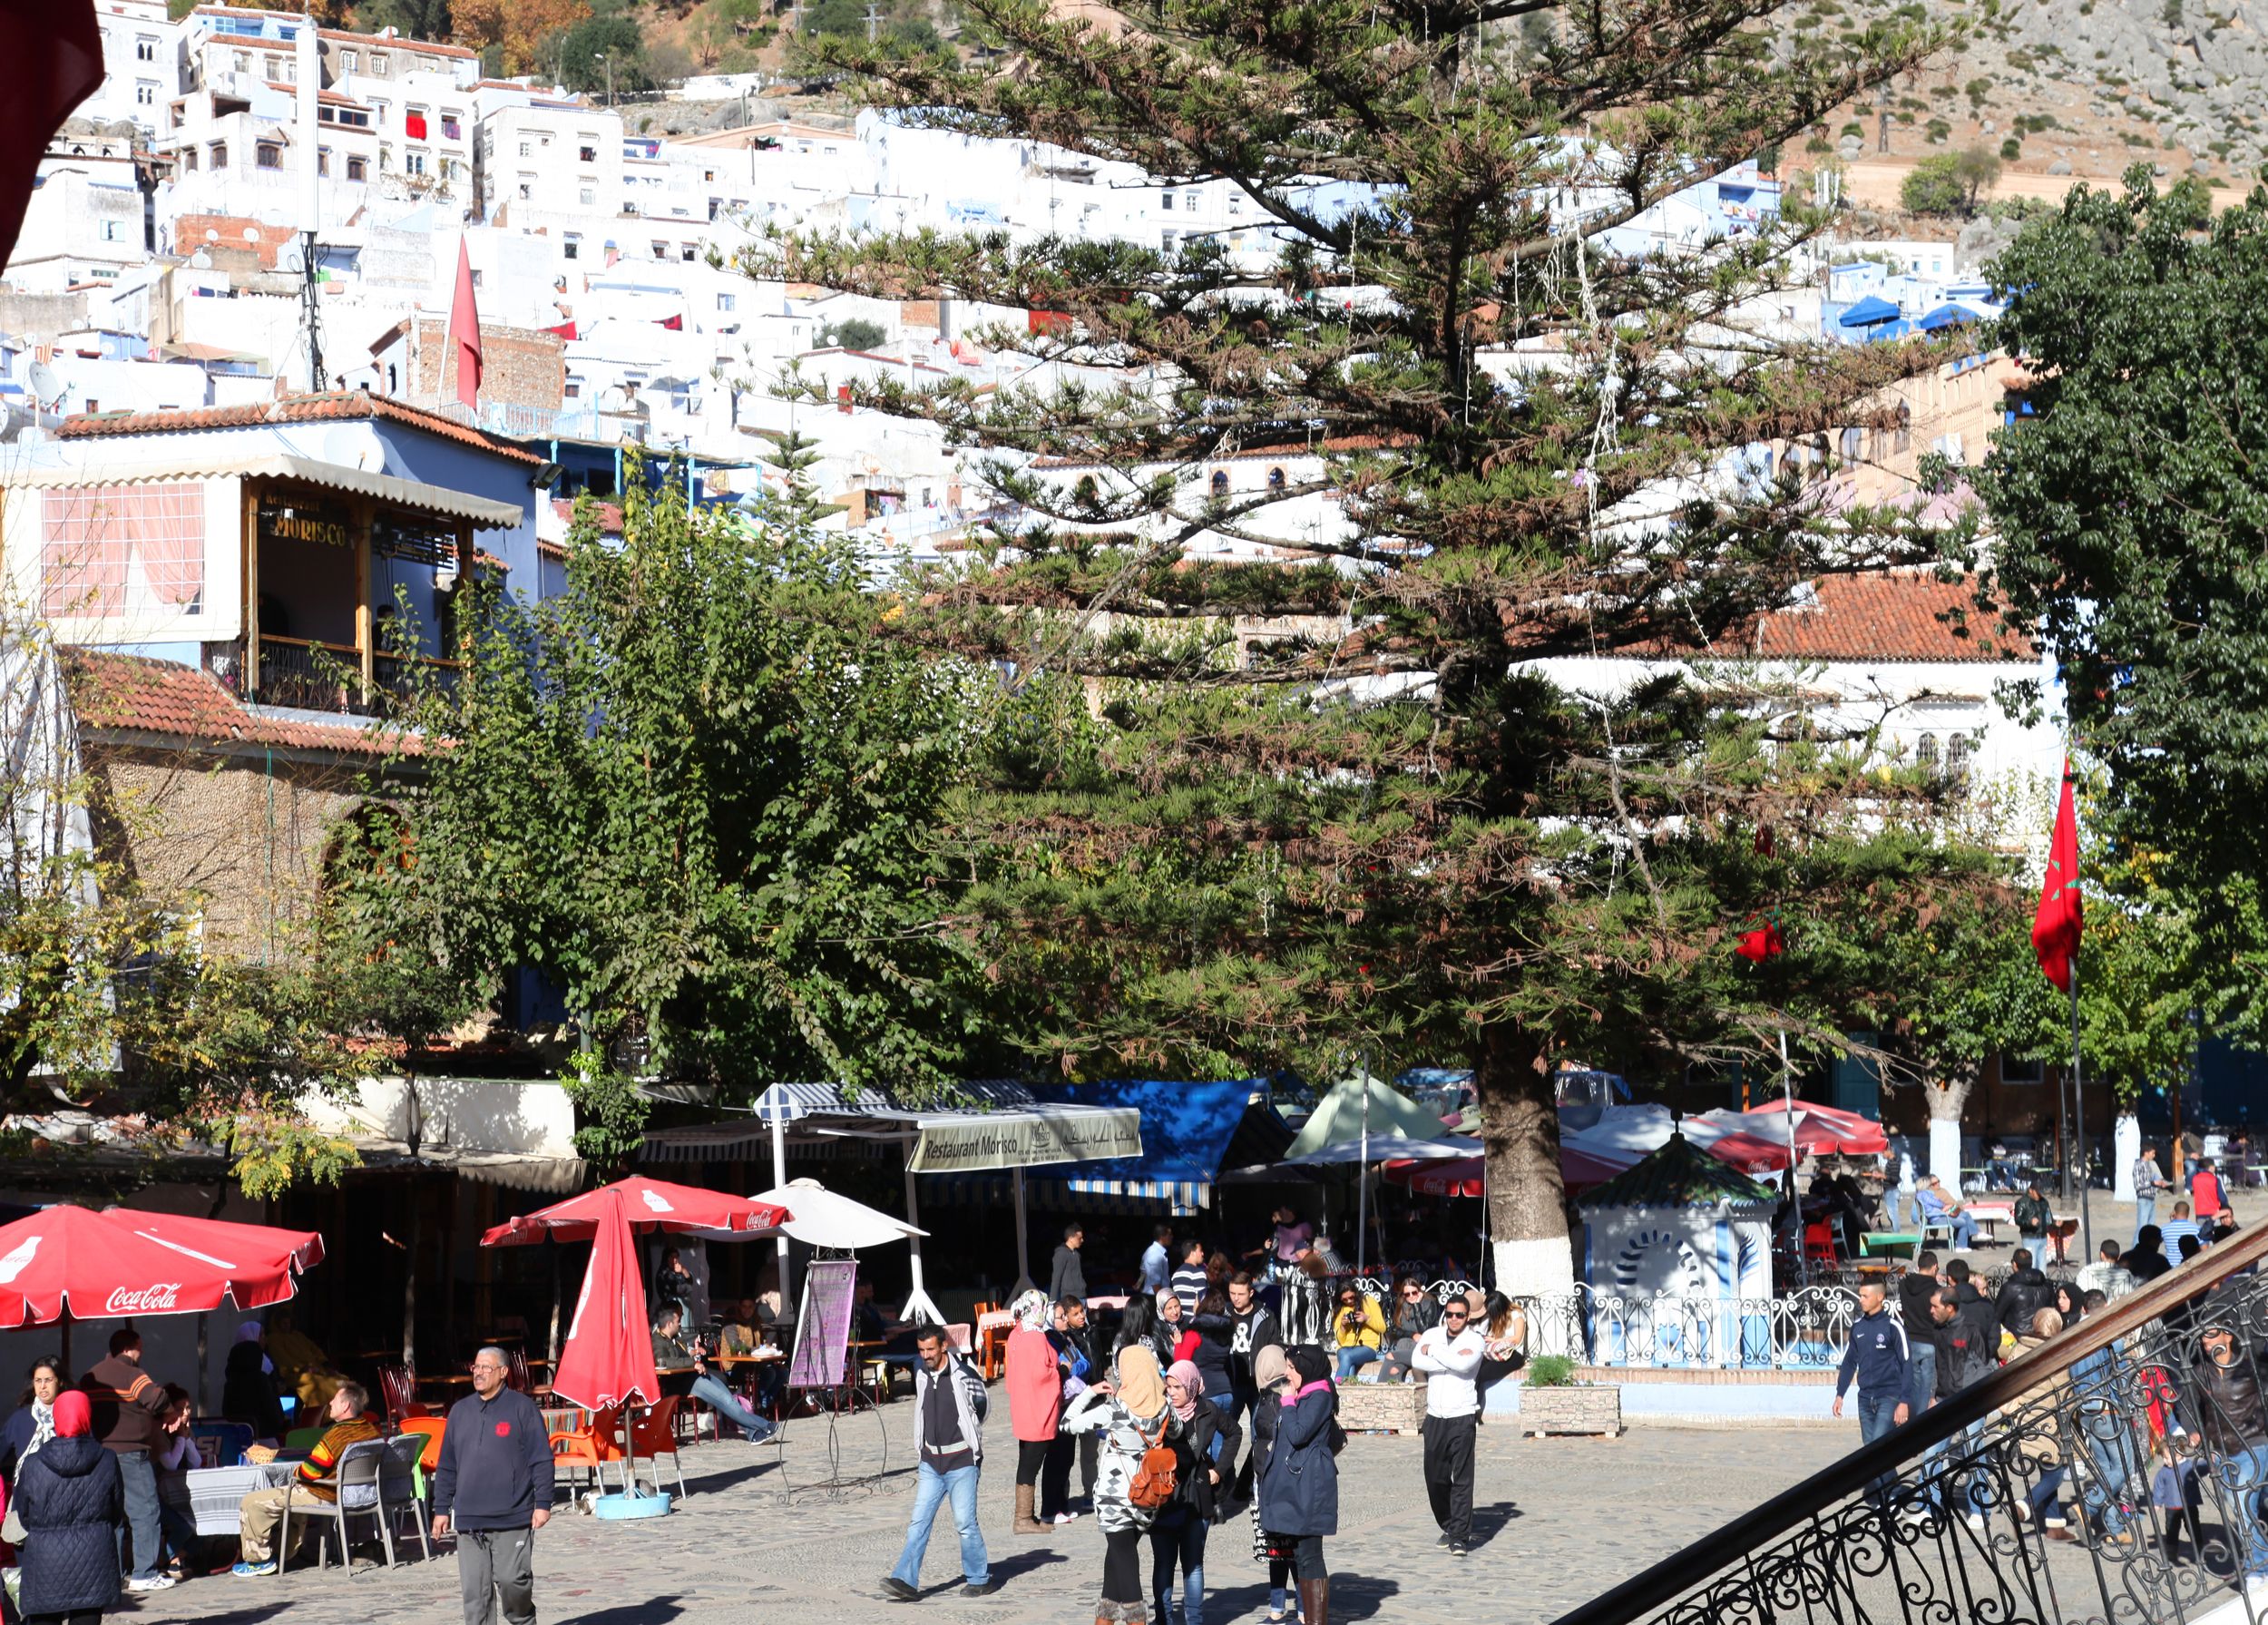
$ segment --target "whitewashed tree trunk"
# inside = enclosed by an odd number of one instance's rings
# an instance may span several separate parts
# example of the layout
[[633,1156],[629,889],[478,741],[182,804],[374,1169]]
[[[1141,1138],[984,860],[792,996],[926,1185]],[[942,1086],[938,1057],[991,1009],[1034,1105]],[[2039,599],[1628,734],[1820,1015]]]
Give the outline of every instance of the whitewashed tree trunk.
[[2133,1170],[2141,1151],[2141,1133],[2137,1118],[2131,1113],[2121,1113],[2116,1120],[2114,1130],[2113,1168],[2115,1181],[2113,1196],[2119,1202],[2132,1202],[2136,1199],[2133,1180]]
[[1948,1079],[1930,1079],[1923,1083],[1929,1115],[1929,1171],[1952,1191],[1960,1191],[1960,1118],[1973,1081],[1966,1076]]

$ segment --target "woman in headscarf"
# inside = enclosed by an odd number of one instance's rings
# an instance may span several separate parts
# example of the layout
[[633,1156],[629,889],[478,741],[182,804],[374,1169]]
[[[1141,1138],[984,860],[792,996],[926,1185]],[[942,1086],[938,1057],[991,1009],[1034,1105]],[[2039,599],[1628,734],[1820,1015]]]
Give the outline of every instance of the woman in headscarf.
[[1178,1435],[1181,1424],[1169,1404],[1155,1353],[1146,1339],[1119,1350],[1110,1380],[1080,1395],[1065,1414],[1062,1425],[1068,1434],[1094,1433],[1100,1436],[1093,1503],[1106,1545],[1102,1590],[1096,1615],[1097,1625],[1143,1625],[1148,1617],[1140,1566],[1141,1540],[1154,1521],[1155,1508],[1135,1504],[1129,1494],[1146,1452]]
[[1053,1307],[1044,1293],[1034,1289],[1021,1295],[1011,1307],[1016,1324],[1006,1342],[1005,1377],[1012,1434],[1017,1441],[1013,1533],[1029,1535],[1047,1532],[1061,1505],[1034,1507],[1049,1449],[1056,1444],[1062,1408],[1062,1380],[1054,1348],[1048,1337]]
[[1171,1444],[1177,1458],[1176,1491],[1173,1501],[1158,1511],[1151,1527],[1152,1583],[1158,1625],[1167,1625],[1177,1562],[1183,1576],[1183,1625],[1201,1625],[1203,1597],[1203,1561],[1207,1531],[1227,1500],[1240,1435],[1235,1417],[1205,1402],[1205,1378],[1194,1363],[1184,1359],[1170,1366],[1166,1379],[1167,1397],[1179,1429]]
[[15,1496],[25,1532],[18,1605],[29,1625],[92,1625],[118,1603],[121,1592],[118,1538],[123,1517],[122,1481],[116,1456],[92,1436],[92,1408],[85,1394],[67,1388],[53,1402],[54,1436],[23,1463]]
[[1297,1346],[1287,1352],[1295,1385],[1279,1399],[1275,1438],[1258,1483],[1260,1515],[1273,1553],[1289,1558],[1297,1581],[1303,1625],[1328,1625],[1329,1584],[1321,1542],[1336,1532],[1338,1493],[1334,1444],[1336,1397],[1321,1349]]
[[1287,1560],[1271,1555],[1269,1533],[1264,1528],[1257,1488],[1275,1443],[1281,1407],[1279,1402],[1291,1379],[1286,1350],[1271,1345],[1255,1355],[1255,1375],[1260,1399],[1253,1413],[1253,1444],[1237,1478],[1237,1496],[1249,1505],[1253,1532],[1254,1557],[1267,1564],[1269,1575],[1269,1620],[1285,1620],[1287,1604],[1293,1620],[1298,1617],[1295,1596],[1288,1595],[1292,1567]]
[[[43,1358],[32,1365],[19,1406],[0,1427],[0,1477],[13,1489],[24,1463],[54,1436],[53,1404],[66,1383],[59,1361]],[[0,1536],[13,1545],[22,1542],[23,1529],[11,1503],[0,1525]]]
[[1199,1339],[1179,1298],[1171,1287],[1158,1289],[1154,1297],[1157,1311],[1155,1333],[1162,1365],[1168,1368],[1175,1363],[1192,1358]]
[[282,1439],[288,1427],[279,1398],[273,1366],[264,1348],[264,1328],[259,1321],[249,1319],[241,1323],[226,1361],[222,1408],[224,1417],[251,1426],[256,1441],[276,1443]]

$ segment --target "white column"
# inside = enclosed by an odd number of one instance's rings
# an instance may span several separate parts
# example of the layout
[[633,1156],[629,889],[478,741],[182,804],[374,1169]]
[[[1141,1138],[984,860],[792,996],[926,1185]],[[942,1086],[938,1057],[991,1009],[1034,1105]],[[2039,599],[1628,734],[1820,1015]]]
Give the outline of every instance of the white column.
[[2115,1121],[2113,1155],[2114,1200],[2131,1203],[2136,1199],[2133,1181],[2133,1169],[2141,1153],[2141,1134],[2137,1118],[2131,1113],[2121,1113]]
[[[783,1190],[787,1183],[785,1150],[785,1101],[775,1101],[771,1116],[773,1184],[775,1190]],[[789,1240],[784,1232],[776,1238],[778,1282],[782,1315],[793,1314],[796,1302],[793,1295]]]
[[[911,1290],[899,1319],[911,1323],[925,1322],[941,1326],[944,1324],[943,1317],[928,1297],[925,1288],[920,1236],[909,1236]],[[914,1137],[908,1135],[904,1140],[905,1152],[904,1188],[908,1226],[918,1229],[919,1220],[914,1172],[911,1167],[914,1150]]]

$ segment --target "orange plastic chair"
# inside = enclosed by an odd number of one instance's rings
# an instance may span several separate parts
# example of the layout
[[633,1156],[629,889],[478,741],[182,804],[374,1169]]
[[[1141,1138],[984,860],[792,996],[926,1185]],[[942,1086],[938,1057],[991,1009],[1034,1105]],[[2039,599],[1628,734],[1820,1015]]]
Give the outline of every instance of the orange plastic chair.
[[404,1419],[398,1431],[403,1434],[418,1434],[425,1435],[426,1442],[419,1459],[419,1466],[429,1473],[436,1468],[446,1424],[446,1418],[420,1415]]
[[[596,1487],[605,1489],[604,1465],[625,1463],[620,1442],[620,1408],[610,1408],[594,1413],[586,1427],[553,1431],[548,1435],[556,1466],[576,1471],[587,1468],[592,1473]],[[627,1491],[627,1464],[623,1468]]]
[[665,1454],[670,1457],[678,1480],[680,1499],[686,1494],[680,1447],[676,1436],[675,1419],[679,1399],[676,1396],[663,1396],[656,1405],[632,1419],[631,1441],[632,1453],[656,1461],[656,1480],[659,1484],[659,1458]]

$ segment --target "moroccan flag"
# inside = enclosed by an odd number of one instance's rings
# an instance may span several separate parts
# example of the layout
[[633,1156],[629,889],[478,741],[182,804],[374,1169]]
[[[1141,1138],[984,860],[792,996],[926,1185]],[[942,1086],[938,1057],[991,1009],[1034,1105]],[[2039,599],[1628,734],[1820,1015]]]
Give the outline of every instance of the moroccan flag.
[[2073,988],[2074,963],[2082,934],[2082,907],[2078,882],[2078,860],[2074,795],[2069,768],[2067,761],[2047,868],[2031,935],[2040,968],[2049,981],[2068,994]]
[[457,359],[456,400],[468,406],[475,406],[483,368],[481,340],[469,251],[465,240],[461,236],[459,262],[449,320],[449,337]]
[[656,324],[670,330],[682,330],[683,321],[681,313],[660,320]]
[[1735,953],[1758,964],[1784,952],[1784,941],[1776,923],[1768,923],[1742,934],[1735,945]]
[[104,73],[101,35],[92,0],[63,0],[52,5],[34,5],[28,0],[0,2],[0,59],[8,63],[7,91],[0,96],[0,264],[5,264],[13,251],[48,142],[72,111],[102,85]]

